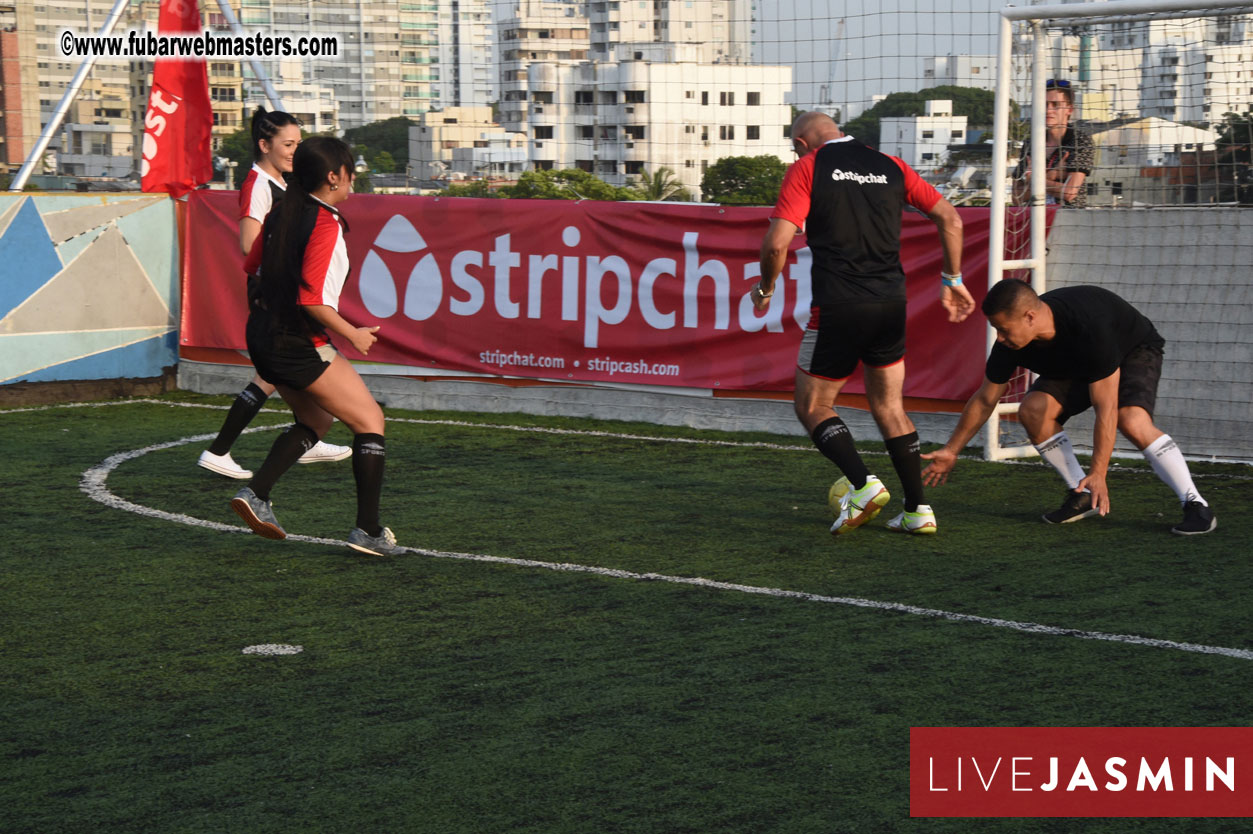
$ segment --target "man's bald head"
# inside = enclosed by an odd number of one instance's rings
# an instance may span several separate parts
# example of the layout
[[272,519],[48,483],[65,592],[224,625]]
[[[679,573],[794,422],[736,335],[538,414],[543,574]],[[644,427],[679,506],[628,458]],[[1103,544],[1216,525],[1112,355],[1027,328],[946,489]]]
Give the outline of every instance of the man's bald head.
[[[798,153],[802,155],[819,147],[828,141],[840,138],[843,134],[834,120],[826,114],[816,111],[809,111],[801,114],[795,121],[791,129],[791,138]],[[796,145],[799,141],[803,146],[803,150]]]

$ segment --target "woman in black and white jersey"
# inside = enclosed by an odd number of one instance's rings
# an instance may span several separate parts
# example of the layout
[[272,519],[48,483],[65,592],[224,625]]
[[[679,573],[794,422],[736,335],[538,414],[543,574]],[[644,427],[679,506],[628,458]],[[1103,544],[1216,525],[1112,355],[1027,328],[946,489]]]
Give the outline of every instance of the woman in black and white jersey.
[[[254,163],[241,186],[239,194],[239,228],[241,249],[246,256],[260,233],[265,219],[275,204],[282,200],[286,187],[283,175],[291,172],[293,155],[302,138],[299,121],[290,114],[258,107],[251,124]],[[252,472],[238,465],[229,454],[234,442],[260,410],[276,388],[257,374],[250,384],[237,396],[216,439],[199,457],[198,466],[231,478],[244,479],[252,477]],[[299,461],[305,463],[342,460],[351,454],[351,448],[320,442]]]
[[259,536],[281,540],[287,535],[274,516],[269,493],[280,476],[321,439],[336,417],[353,431],[353,469],[357,490],[356,526],[348,535],[348,544],[358,551],[384,556],[400,552],[392,532],[379,523],[379,503],[385,460],[384,419],[381,409],[354,368],[330,343],[330,333],[348,342],[359,352],[366,355],[376,340],[377,327],[356,327],[338,314],[339,299],[350,269],[343,235],[346,226],[337,209],[351,191],[354,161],[347,145],[333,137],[315,136],[302,143],[294,154],[292,180],[281,206],[270,214],[246,261],[247,272],[261,276],[251,291],[246,343],[260,375],[273,382],[294,413],[297,422],[276,440],[253,481],[236,495],[231,506]]

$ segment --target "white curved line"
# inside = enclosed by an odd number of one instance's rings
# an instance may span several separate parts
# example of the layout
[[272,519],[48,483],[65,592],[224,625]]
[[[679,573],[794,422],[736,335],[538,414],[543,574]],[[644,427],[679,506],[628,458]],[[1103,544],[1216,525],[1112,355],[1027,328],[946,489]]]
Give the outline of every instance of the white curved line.
[[[1069,637],[1224,656],[1244,660],[1253,660],[1253,650],[1246,650],[1076,629],[965,614],[904,604],[849,597],[838,597],[777,588],[753,586],[707,579],[630,571],[569,563],[559,563],[477,554],[406,548],[410,552],[433,557],[566,572],[585,573],[612,578],[663,582],[779,598],[880,610],[1008,629],[1027,633]],[[219,523],[135,504],[111,493],[106,484],[108,475],[121,464],[152,452],[213,439],[216,434],[202,434],[111,455],[99,464],[85,471],[80,481],[80,489],[93,499],[107,506],[145,516],[225,532],[251,533],[248,528]],[[347,541],[289,534],[288,540],[347,547]],[[245,429],[247,433],[270,430],[282,426],[264,426]],[[435,422],[414,420],[409,422]]]

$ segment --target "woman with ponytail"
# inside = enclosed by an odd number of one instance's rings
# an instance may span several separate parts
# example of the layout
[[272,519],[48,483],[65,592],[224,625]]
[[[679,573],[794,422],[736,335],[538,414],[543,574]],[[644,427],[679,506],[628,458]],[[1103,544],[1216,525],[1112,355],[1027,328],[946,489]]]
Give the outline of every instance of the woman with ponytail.
[[247,272],[261,276],[251,291],[247,336],[248,349],[261,376],[273,382],[294,413],[296,423],[277,439],[254,479],[231,500],[232,507],[259,536],[280,540],[287,536],[275,517],[269,495],[278,478],[321,439],[336,417],[353,431],[353,469],[357,491],[356,526],[348,536],[348,545],[359,551],[381,556],[401,552],[391,531],[379,523],[379,502],[385,462],[384,416],[355,369],[330,343],[330,333],[348,342],[364,356],[375,342],[378,327],[356,327],[341,317],[336,308],[350,268],[344,238],[347,225],[336,208],[351,192],[354,160],[346,143],[328,136],[312,136],[295,150],[292,178],[280,207],[270,214],[246,261]]
[[[292,115],[279,111],[269,112],[258,106],[251,123],[254,163],[241,186],[239,194],[239,228],[241,249],[246,256],[261,231],[263,222],[273,206],[281,202],[287,187],[283,175],[291,173],[293,155],[301,140],[300,122]],[[241,467],[232,458],[230,452],[234,442],[260,410],[275,388],[258,374],[236,398],[216,439],[200,456],[198,465],[213,472],[236,479],[252,478],[252,472]],[[320,442],[299,461],[305,463],[343,460],[351,454],[351,448]]]

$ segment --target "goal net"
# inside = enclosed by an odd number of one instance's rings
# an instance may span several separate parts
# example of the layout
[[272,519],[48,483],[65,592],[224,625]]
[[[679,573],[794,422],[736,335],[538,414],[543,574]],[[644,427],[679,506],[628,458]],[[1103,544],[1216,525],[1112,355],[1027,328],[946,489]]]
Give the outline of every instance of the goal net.
[[[1120,294],[1151,319],[1168,342],[1155,418],[1190,457],[1253,460],[1246,427],[1253,416],[1253,339],[1246,326],[1253,314],[1253,162],[1253,3],[1119,1],[1006,8],[1002,13],[993,180],[1004,184],[993,193],[993,253],[989,280],[1030,280],[1038,291],[1079,284],[1097,284]],[[1022,370],[986,430],[985,456],[994,459],[1035,454],[1014,415],[1031,381]],[[1091,414],[1068,426],[1077,444],[1090,437]],[[1010,101],[1019,102],[1021,119],[1010,120]],[[1049,128],[1064,132],[1059,143],[1048,139]],[[1120,437],[1119,450],[1134,450]]]

